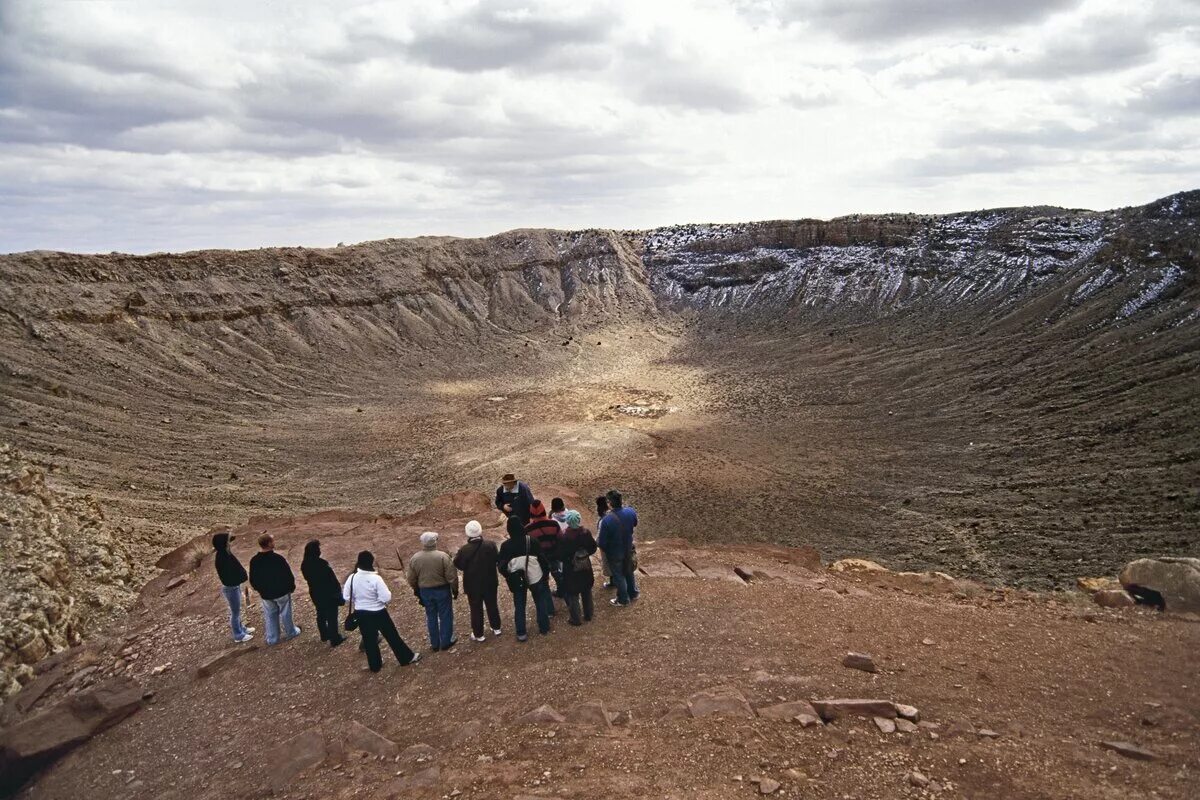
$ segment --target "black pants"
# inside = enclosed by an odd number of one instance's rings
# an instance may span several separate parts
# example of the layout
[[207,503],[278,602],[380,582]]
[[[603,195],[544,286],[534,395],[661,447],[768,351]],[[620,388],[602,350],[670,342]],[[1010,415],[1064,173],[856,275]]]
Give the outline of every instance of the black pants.
[[338,644],[345,638],[341,635],[339,618],[340,606],[335,603],[318,603],[314,601],[317,626],[321,641],[328,641],[334,644]]
[[594,613],[594,607],[592,587],[588,587],[579,592],[566,593],[566,599],[570,623],[576,625],[580,624],[580,607],[582,604],[582,614],[583,620],[590,621]]
[[362,636],[363,648],[367,656],[368,666],[372,672],[379,672],[382,667],[382,661],[379,643],[380,634],[386,640],[401,665],[406,665],[412,662],[414,654],[400,636],[386,609],[376,611],[357,611],[356,615],[359,621],[359,629]]
[[470,611],[470,620],[473,633],[477,638],[483,636],[484,608],[486,604],[487,616],[490,627],[494,630],[501,629],[501,623],[497,597],[497,588],[494,587],[482,594],[468,594],[468,603]]

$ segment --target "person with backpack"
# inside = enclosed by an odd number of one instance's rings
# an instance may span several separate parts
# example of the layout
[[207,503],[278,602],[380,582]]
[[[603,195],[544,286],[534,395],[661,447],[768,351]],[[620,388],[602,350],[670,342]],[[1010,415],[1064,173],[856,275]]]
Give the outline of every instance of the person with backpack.
[[632,507],[624,506],[621,494],[614,489],[606,494],[610,509],[600,523],[598,545],[606,554],[617,590],[617,597],[610,601],[613,605],[625,606],[639,597],[635,574],[636,570],[636,551],[634,531],[638,522],[636,512]]
[[348,577],[343,586],[343,598],[349,603],[350,609],[346,624],[346,630],[359,629],[362,639],[362,648],[366,653],[369,671],[377,673],[383,668],[379,642],[381,636],[388,644],[401,667],[415,664],[421,659],[421,655],[412,651],[400,636],[387,610],[387,605],[393,597],[385,582],[375,569],[375,558],[369,550],[358,553],[355,572]]
[[431,648],[434,652],[448,650],[456,644],[457,640],[454,634],[453,600],[457,599],[459,589],[457,571],[449,555],[437,548],[439,533],[427,530],[420,535],[422,550],[411,557],[407,569],[407,580],[418,596],[425,611]]
[[301,570],[309,589],[309,594],[314,606],[318,631],[322,642],[328,641],[332,647],[337,647],[346,640],[340,631],[339,609],[345,602],[340,584],[332,567],[321,555],[320,542],[315,539],[308,542],[305,547]]
[[496,545],[483,537],[482,526],[477,520],[471,520],[465,527],[467,542],[456,554],[453,561],[454,567],[462,573],[462,586],[467,595],[472,629],[471,641],[480,642],[485,641],[483,624],[484,620],[484,607],[486,606],[488,622],[495,637],[502,634],[497,597],[498,585],[498,573],[496,567],[498,552]]
[[293,623],[292,594],[295,590],[294,575],[286,559],[274,551],[274,537],[270,534],[265,533],[258,538],[260,550],[249,562],[249,582],[259,595],[265,622],[265,636],[268,646],[300,636],[301,628]]
[[222,586],[222,593],[230,609],[230,625],[234,643],[245,643],[252,639],[255,628],[244,626],[242,620],[242,586],[248,579],[247,572],[229,548],[235,537],[229,531],[222,531],[213,535],[212,544],[215,554],[215,568]]
[[550,616],[546,609],[552,604],[546,579],[549,564],[537,544],[526,534],[524,525],[518,517],[514,515],[508,518],[507,526],[508,538],[500,547],[497,560],[497,572],[504,577],[513,596],[514,610],[514,624],[517,640],[524,643],[527,639],[526,606],[527,595],[532,593],[539,632],[544,635],[550,633]]
[[[550,574],[554,577],[555,589],[552,596],[562,597],[561,586],[561,564],[557,561],[556,554],[562,530],[558,523],[549,517],[541,500],[534,499],[530,507],[530,518],[524,529],[534,542],[535,547],[539,548],[549,565]],[[556,614],[552,598],[547,613],[552,616]],[[547,587],[549,587],[549,577],[546,577]]]
[[593,597],[594,576],[590,556],[597,551],[597,544],[591,531],[583,527],[581,515],[576,511],[567,511],[565,517],[567,528],[559,541],[557,557],[562,565],[561,585],[569,612],[569,625],[580,626],[582,622],[580,618],[581,604],[583,621],[591,621],[594,612]]

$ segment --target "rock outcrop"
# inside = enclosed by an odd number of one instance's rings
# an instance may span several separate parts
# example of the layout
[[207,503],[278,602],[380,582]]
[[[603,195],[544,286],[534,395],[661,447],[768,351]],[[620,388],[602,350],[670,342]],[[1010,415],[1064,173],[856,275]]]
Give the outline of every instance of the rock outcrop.
[[1131,562],[1122,569],[1119,578],[1122,585],[1135,598],[1147,597],[1147,589],[1161,599],[1164,609],[1172,611],[1200,611],[1200,558],[1165,557],[1157,559],[1139,559]]
[[72,496],[47,484],[46,473],[11,446],[0,445],[0,594],[0,698],[11,694],[34,677],[33,665],[46,656],[80,642],[81,637],[122,611],[135,600],[138,581],[145,573],[133,564],[116,530],[106,520],[99,504],[93,498]]

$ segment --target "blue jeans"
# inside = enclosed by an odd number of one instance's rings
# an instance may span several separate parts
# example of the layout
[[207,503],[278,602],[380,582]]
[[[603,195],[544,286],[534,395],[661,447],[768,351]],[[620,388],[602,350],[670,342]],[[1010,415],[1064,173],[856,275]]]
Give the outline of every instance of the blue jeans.
[[228,604],[230,611],[230,623],[232,635],[235,642],[244,637],[247,633],[241,618],[242,591],[240,586],[222,586],[222,593]]
[[300,629],[293,624],[291,594],[270,600],[261,597],[261,604],[264,616],[266,644],[273,645],[281,641],[280,635],[281,629],[288,631],[288,635],[284,636],[282,640],[290,639],[300,634]]
[[639,593],[636,583],[636,579],[627,555],[618,557],[610,555],[609,562],[612,574],[612,579],[617,591],[617,602],[623,605],[638,597]]
[[532,591],[534,600],[535,614],[539,632],[546,635],[550,629],[550,611],[553,607],[553,600],[547,581],[544,580],[528,588],[513,592],[515,632],[518,638],[523,640],[527,635],[526,602],[528,592]]
[[436,650],[449,648],[454,637],[454,626],[452,598],[451,588],[447,587],[425,588],[419,589],[419,594],[424,606],[426,616],[427,626],[431,647]]

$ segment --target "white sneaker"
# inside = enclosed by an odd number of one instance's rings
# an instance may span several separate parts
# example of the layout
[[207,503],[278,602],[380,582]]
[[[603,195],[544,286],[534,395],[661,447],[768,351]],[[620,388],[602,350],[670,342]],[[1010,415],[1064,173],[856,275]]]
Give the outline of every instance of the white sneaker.
[[252,627],[245,627],[244,629],[246,633],[252,634],[256,632],[256,628]]
[[492,630],[492,631],[495,636],[500,636],[502,633],[502,629],[498,628],[496,628]]
[[[254,637],[248,632],[241,637],[235,640],[235,643],[244,643],[250,641]],[[252,628],[247,630],[253,630]]]
[[486,636],[475,636],[473,633],[471,636],[471,640],[475,642],[482,642],[486,641]]
[[416,665],[420,661],[422,657],[421,653],[414,653],[413,659],[405,666],[411,666]]

